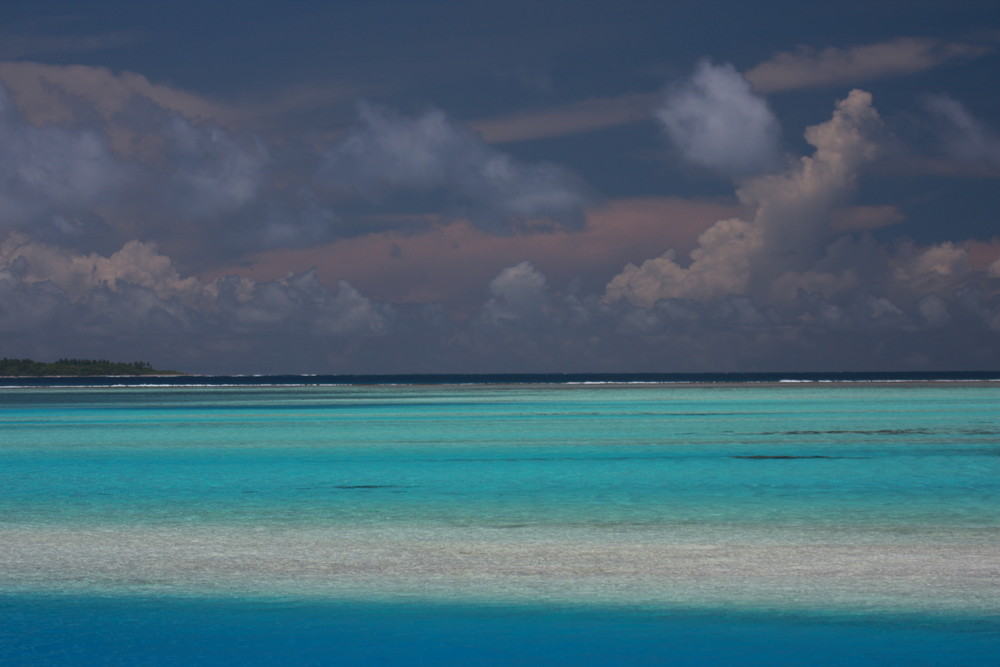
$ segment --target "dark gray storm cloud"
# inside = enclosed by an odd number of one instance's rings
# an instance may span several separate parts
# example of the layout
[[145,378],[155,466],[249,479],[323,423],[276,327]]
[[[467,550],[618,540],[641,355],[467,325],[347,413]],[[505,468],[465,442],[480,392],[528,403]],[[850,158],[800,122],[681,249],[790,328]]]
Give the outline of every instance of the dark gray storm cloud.
[[168,190],[169,201],[176,204],[178,212],[197,219],[216,218],[244,208],[259,199],[264,183],[269,156],[267,149],[259,139],[253,136],[239,137],[218,127],[197,126],[182,118],[174,117],[168,121],[164,135],[165,145],[172,172],[169,177]]
[[111,153],[100,135],[94,131],[68,129],[52,125],[40,127],[33,126],[22,117],[5,89],[0,84],[0,231],[26,230],[38,237],[55,242],[73,242],[104,225],[94,210],[98,205],[121,189],[128,173]]
[[311,153],[297,140],[275,140],[237,126],[238,111],[148,80],[140,75],[84,66],[63,67],[30,63],[0,63],[0,77],[11,87],[0,85],[0,227],[44,242],[72,244],[81,249],[111,252],[131,240],[152,240],[188,254],[177,259],[198,265],[234,259],[248,252],[278,248],[292,248],[380,231],[389,224],[386,216],[373,223],[370,214],[385,213],[382,201],[405,202],[391,213],[462,217],[493,232],[582,223],[586,198],[582,181],[566,169],[550,164],[523,162],[493,148],[437,110],[409,118],[387,109],[363,105],[356,123],[321,155]]
[[575,226],[582,224],[586,199],[582,182],[564,168],[549,164],[526,164],[489,146],[475,134],[451,121],[444,113],[434,110],[410,118],[384,108],[363,104],[359,109],[359,123],[327,150],[321,174],[325,183],[334,189],[358,195],[374,202],[387,199],[398,193],[417,193],[440,196],[456,215],[465,216],[475,224],[493,231],[502,231],[520,227],[530,220],[544,219]]
[[[239,226],[242,236],[252,238],[252,229],[264,225],[259,212],[268,192],[269,152],[261,140],[249,133],[237,134],[207,120],[192,120],[137,93],[136,77],[116,77],[103,71],[79,67],[75,81],[61,67],[42,71],[55,79],[32,79],[33,69],[7,67],[21,84],[20,106],[31,110],[35,118],[26,119],[5,86],[0,83],[0,228],[25,234],[37,240],[110,251],[137,237],[169,240],[180,234],[217,251],[233,226]],[[90,76],[97,91],[111,90],[108,97],[87,97],[93,91],[80,83]]]

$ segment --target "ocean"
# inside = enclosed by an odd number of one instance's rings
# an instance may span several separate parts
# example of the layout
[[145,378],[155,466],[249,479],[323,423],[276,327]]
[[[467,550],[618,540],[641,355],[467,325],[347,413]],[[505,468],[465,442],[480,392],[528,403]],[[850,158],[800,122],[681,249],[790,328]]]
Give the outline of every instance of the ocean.
[[24,665],[209,664],[509,664],[1000,665],[1000,384],[989,374],[813,376],[378,376],[1,380],[0,394],[0,663]]

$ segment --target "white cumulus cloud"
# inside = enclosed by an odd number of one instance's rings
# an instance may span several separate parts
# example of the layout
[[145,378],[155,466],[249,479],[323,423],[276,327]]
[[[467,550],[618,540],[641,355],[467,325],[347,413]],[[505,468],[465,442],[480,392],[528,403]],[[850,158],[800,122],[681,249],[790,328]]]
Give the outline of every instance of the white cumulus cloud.
[[226,340],[226,353],[243,359],[274,356],[280,340],[298,346],[288,353],[297,358],[348,339],[383,336],[390,329],[394,316],[392,307],[373,301],[343,280],[333,290],[319,281],[313,269],[277,280],[261,282],[231,275],[208,281],[181,274],[171,258],[161,253],[151,244],[132,240],[110,255],[75,253],[69,249],[36,242],[22,235],[12,235],[0,247],[0,333],[24,350],[52,343],[77,349],[117,347],[153,351],[162,356],[193,359],[202,366],[211,366],[219,352],[214,346]]
[[878,145],[871,139],[880,122],[868,93],[856,90],[839,103],[830,121],[806,129],[806,140],[815,147],[814,155],[803,158],[785,173],[755,177],[744,181],[737,193],[743,203],[754,210],[754,217],[748,221],[733,219],[719,221],[702,234],[687,266],[682,266],[673,249],[638,266],[629,265],[609,283],[605,296],[608,301],[625,300],[646,308],[665,298],[709,299],[752,291],[764,293],[782,272],[806,270],[817,260],[831,235],[830,212],[853,189],[859,167],[878,156]]
[[780,129],[777,120],[764,99],[754,93],[748,81],[730,64],[715,65],[706,60],[699,63],[690,79],[672,87],[655,113],[670,139],[686,161],[730,175],[739,176],[770,171],[781,164],[779,147]]
[[484,306],[483,317],[485,323],[493,325],[502,325],[520,322],[540,320],[547,313],[547,280],[529,261],[524,261],[516,265],[503,269],[491,282],[489,286],[491,297]]

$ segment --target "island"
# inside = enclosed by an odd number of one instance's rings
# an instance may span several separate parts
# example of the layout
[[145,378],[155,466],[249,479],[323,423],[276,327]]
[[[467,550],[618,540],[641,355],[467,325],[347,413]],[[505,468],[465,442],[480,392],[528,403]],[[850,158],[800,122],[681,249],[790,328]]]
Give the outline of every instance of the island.
[[114,362],[102,359],[75,359],[65,358],[52,362],[39,362],[29,359],[18,359],[2,358],[0,362],[0,376],[12,377],[93,376],[136,376],[159,375],[184,375],[179,371],[155,369],[146,361],[125,362]]

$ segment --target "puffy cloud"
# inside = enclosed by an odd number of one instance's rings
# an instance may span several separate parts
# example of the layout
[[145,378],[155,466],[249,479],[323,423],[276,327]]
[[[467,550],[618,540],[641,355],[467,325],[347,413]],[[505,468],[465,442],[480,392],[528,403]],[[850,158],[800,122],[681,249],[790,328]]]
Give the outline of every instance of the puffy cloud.
[[[342,280],[334,291],[319,282],[313,269],[278,280],[258,282],[230,275],[206,282],[192,276],[182,276],[170,258],[158,252],[153,245],[133,240],[108,257],[94,253],[83,255],[15,235],[0,246],[0,329],[9,343],[30,351],[54,344],[75,349],[104,349],[100,356],[113,356],[135,348],[145,359],[151,351],[156,357],[175,356],[203,367],[235,362],[249,354],[275,358],[277,341],[292,341],[300,347],[287,353],[299,359],[337,341],[385,335],[395,315],[391,307],[373,301]],[[220,362],[213,358],[221,354],[215,344],[224,340],[232,357]]]
[[359,124],[325,153],[322,179],[336,189],[357,193],[372,200],[408,192],[443,196],[478,225],[495,230],[503,230],[539,218],[574,224],[582,223],[582,210],[586,200],[581,183],[567,171],[550,164],[524,164],[490,147],[472,132],[452,123],[441,111],[430,111],[417,117],[404,117],[386,109],[363,105],[359,108]]
[[226,129],[214,122],[212,110],[191,97],[128,73],[117,75],[101,68],[44,66],[31,63],[0,64],[0,79],[10,82],[17,94],[11,96],[0,82],[0,231],[19,230],[38,240],[109,252],[131,238],[155,239],[173,247],[188,246],[195,262],[208,256],[231,255],[250,249],[295,246],[344,233],[333,212],[303,185],[276,189],[272,155],[258,135]]
[[831,120],[806,129],[805,138],[815,149],[813,156],[801,158],[798,164],[787,173],[748,180],[737,192],[741,202],[755,209],[754,224],[762,229],[767,265],[772,272],[777,269],[802,269],[814,260],[830,236],[829,226],[831,209],[855,188],[859,169],[879,155],[880,149],[875,137],[881,125],[877,111],[873,108],[871,94],[853,89],[846,98],[838,102]]
[[217,296],[213,310],[208,312],[223,330],[228,329],[250,335],[265,333],[276,330],[297,332],[307,338],[314,336],[375,335],[385,333],[393,311],[386,306],[377,304],[365,297],[345,281],[340,281],[336,292],[331,291],[317,279],[315,269],[303,273],[289,276],[285,279],[260,283],[230,276],[211,283],[205,287]]
[[916,248],[907,243],[894,259],[895,267],[893,278],[898,287],[911,293],[922,294],[932,293],[937,294],[950,292],[954,287],[968,276],[971,267],[968,255],[965,249],[949,242],[945,242],[922,248]]
[[703,233],[686,263],[674,249],[638,265],[629,265],[608,283],[603,298],[605,310],[591,309],[617,321],[616,334],[634,341],[637,347],[660,346],[660,363],[674,369],[885,368],[972,368],[997,365],[995,332],[1000,329],[1000,261],[976,271],[965,246],[947,242],[921,246],[908,242],[885,247],[869,236],[836,236],[844,231],[865,230],[898,220],[899,212],[890,207],[843,208],[843,200],[853,189],[862,166],[879,155],[879,118],[868,94],[857,90],[839,102],[831,120],[808,129],[805,136],[816,150],[784,173],[745,179],[736,194],[754,212],[751,219],[723,219]]
[[860,83],[882,77],[914,73],[935,67],[957,58],[978,56],[988,52],[988,48],[970,44],[918,38],[900,38],[886,42],[859,46],[846,49],[828,48],[819,51],[803,46],[795,53],[783,52],[749,70],[745,76],[756,90],[764,93],[803,88],[810,88]]
[[[801,370],[805,368],[921,368],[973,367],[996,362],[995,332],[1000,331],[1000,280],[969,270],[957,246],[901,247],[890,253],[870,239],[839,239],[808,272],[786,273],[788,296],[774,301],[755,294],[727,294],[707,299],[669,295],[646,307],[621,300],[611,303],[551,282],[528,261],[506,267],[492,279],[477,310],[454,311],[446,304],[388,306],[372,300],[345,282],[327,288],[312,270],[269,281],[255,281],[231,275],[208,281],[181,274],[172,261],[150,245],[133,241],[111,255],[81,255],[24,239],[10,240],[0,248],[0,329],[9,355],[49,358],[66,355],[146,359],[186,370],[217,372],[463,372],[486,369],[501,371],[619,370]],[[881,260],[882,273],[865,266]]]
[[608,301],[627,300],[646,309],[662,298],[714,299],[730,294],[765,293],[781,273],[806,270],[817,260],[830,236],[830,212],[854,186],[858,168],[878,155],[878,147],[871,137],[878,127],[879,119],[868,93],[856,90],[838,104],[831,120],[807,129],[806,140],[816,148],[812,157],[804,157],[786,173],[747,179],[737,191],[739,199],[755,212],[752,220],[729,219],[720,221],[703,233],[687,267],[682,266],[672,250],[639,266],[630,265],[609,283],[605,296]]
[[836,232],[854,232],[879,228],[899,224],[905,220],[905,216],[897,206],[858,206],[842,207],[831,211],[831,228]]
[[1000,135],[971,115],[961,103],[947,96],[932,96],[926,100],[925,107],[941,121],[940,132],[946,149],[953,157],[967,161],[980,161],[995,166],[1000,166]]
[[760,227],[736,218],[718,222],[699,236],[699,246],[691,254],[691,263],[686,269],[679,264],[672,249],[659,257],[648,260],[638,267],[631,263],[618,275],[613,278],[606,289],[606,298],[610,301],[625,299],[638,306],[650,308],[660,299],[671,298],[713,299],[729,294],[737,294],[745,291],[749,282],[752,262],[761,249],[763,238]]
[[71,238],[82,233],[81,225],[87,224],[89,211],[121,185],[125,178],[125,170],[109,152],[100,135],[89,130],[72,130],[54,126],[35,127],[27,123],[14,107],[5,89],[0,85],[0,229],[25,228],[30,226],[35,234],[54,240]]
[[995,278],[1000,278],[1000,257],[990,264],[987,270],[988,275]]
[[545,316],[547,309],[546,278],[528,261],[524,261],[516,265],[505,268],[492,280],[489,286],[491,297],[484,306],[483,319],[487,324],[501,326],[511,324],[537,321]]
[[662,124],[669,138],[688,162],[732,175],[745,175],[768,171],[781,164],[778,147],[780,130],[777,120],[765,101],[752,92],[749,82],[729,64],[715,65],[708,61],[701,61],[690,79],[670,89],[655,114]]
[[182,278],[169,258],[158,253],[153,245],[133,240],[127,243],[118,251],[106,257],[96,253],[80,254],[66,248],[33,242],[23,235],[12,235],[0,245],[0,267],[18,267],[17,274],[20,280],[29,283],[48,281],[55,285],[70,298],[76,300],[82,299],[95,290],[101,288],[116,290],[121,282],[149,289],[161,299],[191,295],[201,290],[198,281],[194,277]]
[[[690,81],[670,92],[675,103],[686,93],[712,118],[733,118],[763,142],[733,159],[708,149],[739,142],[697,126],[689,150],[702,164],[740,177],[737,194],[742,207],[668,200],[628,200],[587,211],[592,219],[582,232],[502,235],[492,233],[549,218],[572,222],[584,202],[579,181],[555,166],[526,164],[500,152],[438,112],[409,117],[371,107],[323,156],[326,191],[307,180],[316,164],[298,163],[286,172],[285,147],[224,127],[218,116],[147,81],[93,69],[0,68],[26,77],[0,110],[0,326],[7,355],[142,358],[187,370],[257,372],[540,370],[740,370],[821,367],[982,367],[1000,364],[1000,263],[993,248],[973,261],[967,246],[951,243],[886,246],[861,233],[901,220],[893,206],[843,207],[864,164],[878,155],[878,118],[867,94],[856,91],[839,103],[831,119],[806,132],[815,152],[767,176],[753,173],[777,157],[777,129],[765,104],[730,67],[703,63]],[[632,119],[637,99],[576,104],[515,122],[507,130],[547,136],[594,127]],[[995,135],[957,103],[940,98],[930,105],[952,134],[947,136],[954,156],[989,162]],[[268,253],[240,258],[257,264],[258,280],[230,275],[214,278],[191,275],[192,258],[348,237],[323,249],[269,251],[285,263],[266,267]],[[414,208],[443,203],[480,226],[457,219],[417,235],[407,228]],[[363,196],[396,206],[377,222]],[[80,241],[110,226],[113,234],[101,244]],[[594,283],[634,260],[602,289]],[[673,249],[641,264],[650,247]]]
[[169,200],[175,207],[196,218],[215,217],[238,210],[256,199],[263,183],[269,153],[261,142],[254,137],[240,138],[220,128],[211,126],[196,126],[180,118],[173,118],[168,125],[166,140],[171,159],[173,191],[168,193]]
[[950,319],[947,302],[938,295],[931,294],[924,297],[918,302],[918,311],[928,325],[936,327],[945,325]]
[[[407,224],[387,217],[372,223],[372,203],[353,197],[388,198],[407,214],[417,210],[423,220],[442,209],[492,232],[551,227],[555,223],[582,224],[586,199],[581,181],[553,164],[525,164],[492,148],[436,111],[410,119],[370,107],[362,108],[360,123],[322,157],[322,178],[312,178],[320,164],[293,160],[255,135],[223,127],[240,115],[193,95],[151,82],[140,75],[87,66],[54,66],[31,63],[0,63],[0,79],[14,94],[0,94],[0,232],[18,230],[44,242],[72,244],[79,249],[109,253],[130,239],[155,240],[190,263],[203,266],[221,256],[234,257],[251,250],[290,247],[358,235]],[[348,198],[330,199],[331,190]]]

